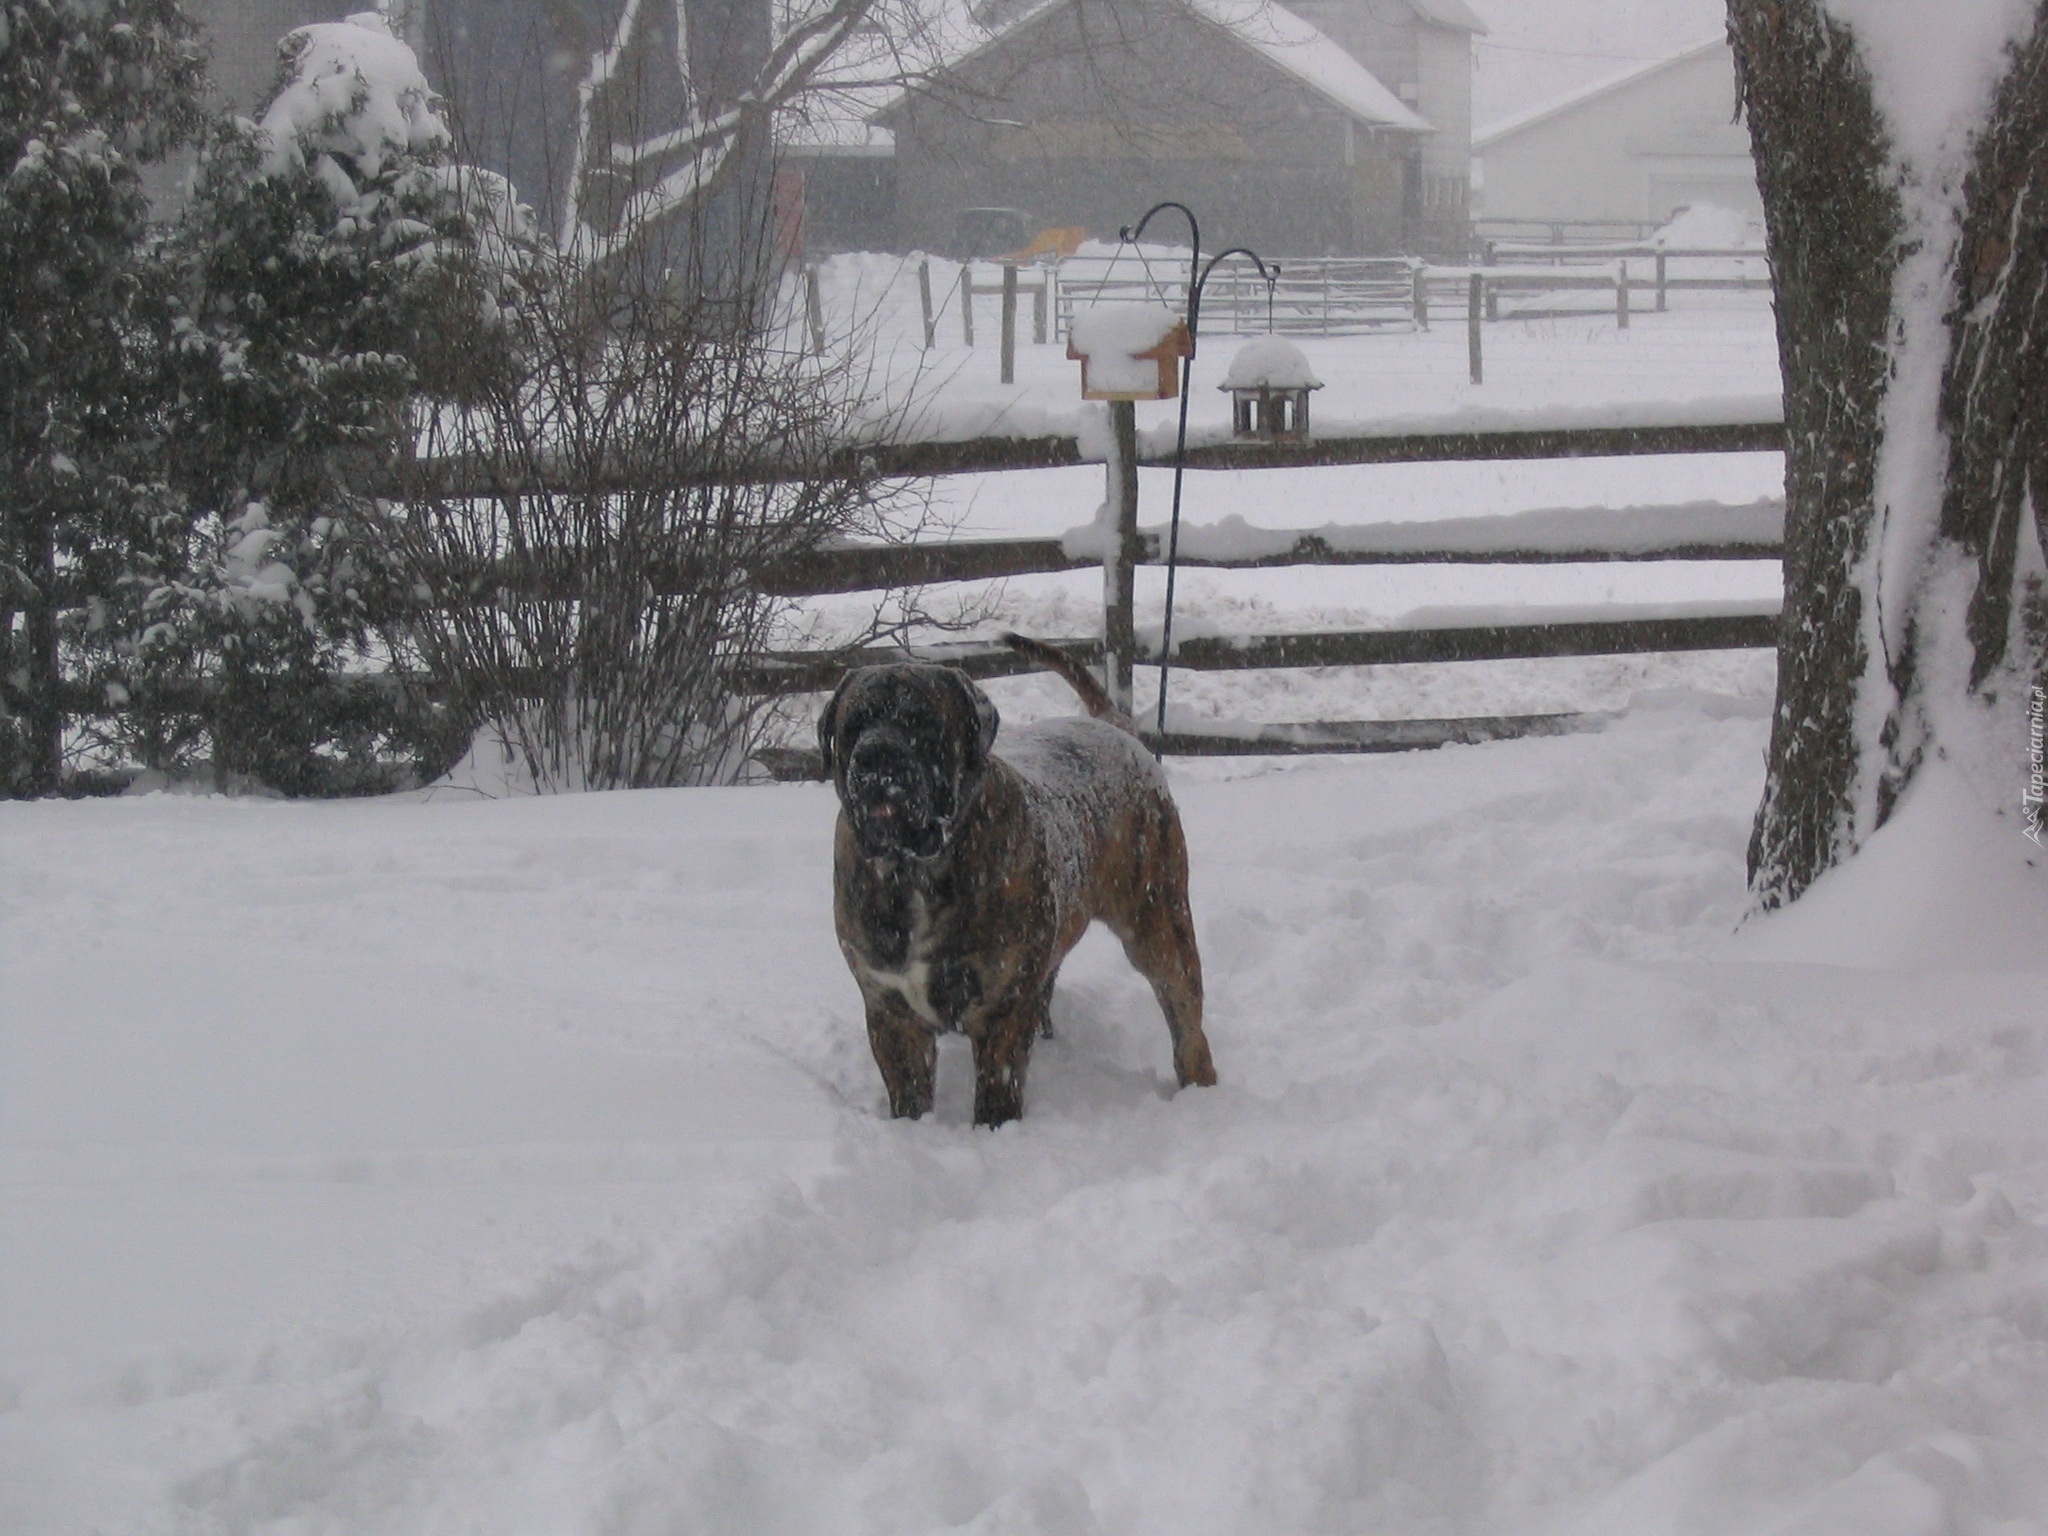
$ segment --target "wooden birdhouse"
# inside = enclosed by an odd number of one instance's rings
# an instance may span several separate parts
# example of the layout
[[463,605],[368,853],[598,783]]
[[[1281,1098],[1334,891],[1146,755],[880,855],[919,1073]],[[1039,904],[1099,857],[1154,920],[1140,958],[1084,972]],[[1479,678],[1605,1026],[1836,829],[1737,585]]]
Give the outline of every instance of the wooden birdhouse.
[[1268,336],[1251,342],[1237,353],[1220,388],[1232,394],[1234,436],[1241,440],[1280,441],[1306,440],[1309,435],[1309,392],[1321,388],[1300,348],[1278,337]]
[[1085,400],[1129,401],[1173,399],[1179,395],[1181,359],[1193,356],[1193,343],[1184,320],[1162,305],[1120,303],[1099,305],[1077,312],[1069,329],[1067,357],[1082,363],[1082,395]]

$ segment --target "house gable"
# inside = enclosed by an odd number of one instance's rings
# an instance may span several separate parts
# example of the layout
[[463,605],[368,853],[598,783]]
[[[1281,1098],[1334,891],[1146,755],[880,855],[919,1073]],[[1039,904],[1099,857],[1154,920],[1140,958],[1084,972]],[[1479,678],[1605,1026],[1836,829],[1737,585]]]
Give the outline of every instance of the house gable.
[[1484,169],[1483,213],[1488,219],[1660,222],[1678,207],[1707,200],[1748,212],[1760,211],[1747,130],[1736,118],[1733,60],[1725,40],[1717,37],[1675,56],[1595,84],[1490,128],[1475,140],[1474,151]]

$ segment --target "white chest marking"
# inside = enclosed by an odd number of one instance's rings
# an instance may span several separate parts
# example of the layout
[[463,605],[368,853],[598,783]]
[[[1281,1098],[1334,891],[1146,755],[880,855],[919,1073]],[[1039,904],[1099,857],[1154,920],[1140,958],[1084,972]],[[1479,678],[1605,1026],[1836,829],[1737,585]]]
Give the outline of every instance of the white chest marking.
[[862,963],[861,970],[864,978],[877,989],[896,992],[915,1015],[936,1029],[945,1029],[950,1026],[939,1015],[930,998],[929,989],[931,966],[928,951],[931,935],[929,916],[922,892],[913,892],[911,898],[911,923],[906,945],[904,968],[900,971],[884,971]]

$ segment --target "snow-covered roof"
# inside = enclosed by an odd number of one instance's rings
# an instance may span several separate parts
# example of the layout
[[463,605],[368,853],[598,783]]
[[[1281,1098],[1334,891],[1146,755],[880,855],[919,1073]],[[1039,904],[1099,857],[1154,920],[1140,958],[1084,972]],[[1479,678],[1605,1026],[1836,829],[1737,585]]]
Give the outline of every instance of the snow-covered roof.
[[894,135],[889,129],[854,118],[831,114],[810,113],[800,117],[778,118],[775,128],[775,141],[778,151],[800,158],[885,158],[894,153]]
[[1725,34],[1717,34],[1670,57],[1635,66],[1488,126],[1474,134],[1473,149],[1478,152],[1491,144],[1588,103],[1608,94],[1728,46]]
[[[1215,26],[1362,123],[1417,134],[1435,132],[1434,127],[1324,32],[1271,0],[1178,0],[1187,13]],[[958,69],[1074,1],[1046,0],[995,31],[957,39],[963,45],[933,61],[933,73]],[[882,117],[902,104],[911,92],[898,89],[871,110],[871,116]],[[1427,0],[1434,6],[1462,0]]]
[[1246,44],[1271,63],[1313,89],[1360,121],[1416,133],[1434,132],[1434,128],[1348,52],[1319,29],[1271,0],[1184,0],[1190,10]]
[[1316,389],[1322,387],[1302,349],[1286,339],[1276,336],[1266,336],[1249,341],[1236,352],[1219,390],[1259,389]]
[[1073,352],[1092,359],[1137,356],[1157,348],[1182,319],[1173,309],[1161,304],[1104,302],[1077,309],[1069,329],[1069,346]]

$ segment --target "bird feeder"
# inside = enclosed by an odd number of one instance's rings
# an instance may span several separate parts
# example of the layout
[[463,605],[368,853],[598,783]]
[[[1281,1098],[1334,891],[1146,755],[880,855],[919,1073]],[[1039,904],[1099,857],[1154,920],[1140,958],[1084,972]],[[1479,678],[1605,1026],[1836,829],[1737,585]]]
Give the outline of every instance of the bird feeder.
[[1309,394],[1323,385],[1315,377],[1304,353],[1296,346],[1280,337],[1268,336],[1250,342],[1237,353],[1220,388],[1232,395],[1233,433],[1238,440],[1271,441],[1302,441],[1309,437]]
[[1185,321],[1162,305],[1122,303],[1097,305],[1076,313],[1069,329],[1067,357],[1082,363],[1082,396],[1085,400],[1128,401],[1173,399],[1179,394],[1181,360],[1193,356],[1193,343]]

